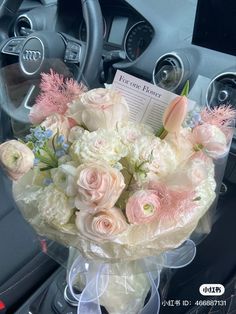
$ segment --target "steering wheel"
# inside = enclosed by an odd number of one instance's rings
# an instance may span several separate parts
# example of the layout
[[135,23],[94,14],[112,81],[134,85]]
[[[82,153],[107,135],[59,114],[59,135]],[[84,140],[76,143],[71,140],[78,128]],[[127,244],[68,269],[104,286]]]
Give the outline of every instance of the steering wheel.
[[0,50],[3,55],[8,55],[9,58],[17,57],[19,62],[8,67],[14,66],[12,72],[10,69],[10,74],[13,80],[15,75],[19,75],[23,81],[32,82],[27,86],[27,90],[21,103],[16,106],[9,96],[7,80],[3,68],[0,78],[0,99],[2,108],[12,119],[25,123],[29,123],[28,115],[30,108],[30,103],[35,96],[35,91],[39,88],[37,87],[41,72],[48,72],[49,68],[55,69],[53,60],[59,60],[59,64],[79,66],[78,70],[74,77],[77,81],[81,81],[88,87],[94,87],[97,81],[98,73],[102,55],[103,39],[103,23],[100,5],[98,0],[81,0],[83,15],[86,24],[87,34],[87,41],[83,42],[76,39],[63,33],[51,31],[40,31],[34,32],[26,37],[12,37],[5,40],[1,45]]

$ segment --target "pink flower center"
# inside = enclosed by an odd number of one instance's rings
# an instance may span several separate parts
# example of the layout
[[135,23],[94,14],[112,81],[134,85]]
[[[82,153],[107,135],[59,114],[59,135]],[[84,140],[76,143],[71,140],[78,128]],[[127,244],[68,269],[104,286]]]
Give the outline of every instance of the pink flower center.
[[89,185],[93,185],[97,181],[98,177],[96,172],[89,172],[87,176],[87,182]]

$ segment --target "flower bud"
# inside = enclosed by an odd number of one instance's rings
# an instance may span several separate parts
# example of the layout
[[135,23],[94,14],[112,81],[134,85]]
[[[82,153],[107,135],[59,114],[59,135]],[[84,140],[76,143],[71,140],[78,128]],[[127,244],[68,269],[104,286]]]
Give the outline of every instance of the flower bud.
[[172,101],[166,109],[163,116],[163,122],[164,128],[166,131],[170,133],[179,132],[181,126],[186,116],[187,110],[188,101],[186,96],[178,96]]

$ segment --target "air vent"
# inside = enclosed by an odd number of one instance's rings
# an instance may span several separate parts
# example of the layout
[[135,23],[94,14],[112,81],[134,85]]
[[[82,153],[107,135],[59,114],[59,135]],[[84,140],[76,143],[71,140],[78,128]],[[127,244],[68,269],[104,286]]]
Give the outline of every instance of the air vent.
[[17,19],[14,26],[14,35],[17,36],[26,36],[30,34],[32,32],[33,28],[33,24],[31,20],[28,16],[24,15],[20,15]]
[[232,72],[225,72],[213,78],[209,85],[207,90],[206,101],[208,106],[210,107],[217,106],[223,104],[229,104],[235,107],[236,109],[236,73]]
[[164,89],[171,91],[176,91],[183,81],[185,69],[184,68],[184,64],[182,60],[178,54],[174,53],[169,53],[162,56],[157,60],[153,73],[153,82],[158,86]]

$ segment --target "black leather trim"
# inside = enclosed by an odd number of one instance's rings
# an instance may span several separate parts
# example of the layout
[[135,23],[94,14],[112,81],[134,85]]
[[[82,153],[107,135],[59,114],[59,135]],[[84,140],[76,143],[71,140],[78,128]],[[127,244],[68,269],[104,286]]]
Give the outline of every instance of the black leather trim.
[[[97,83],[97,79],[99,71],[99,67],[101,60],[103,45],[103,25],[102,14],[100,6],[98,0],[82,0],[82,8],[87,30],[87,42],[84,60],[81,66],[81,70],[82,74],[81,78],[84,83],[90,88],[95,87]],[[77,79],[80,80],[80,78]]]
[[20,306],[26,300],[59,266],[56,262],[40,251],[36,256],[35,256],[1,286],[0,287],[0,300],[2,300],[6,306],[7,310],[11,309],[9,313],[12,312],[13,307],[16,308]]

